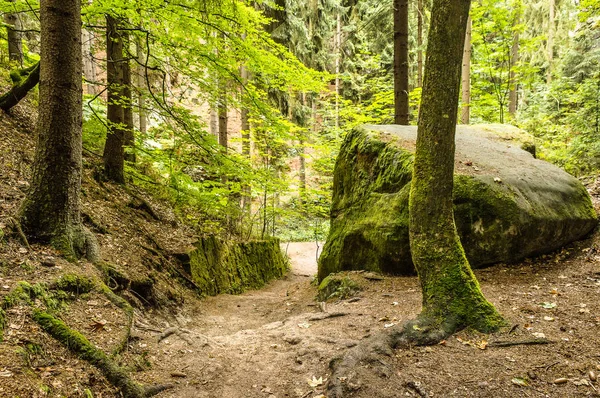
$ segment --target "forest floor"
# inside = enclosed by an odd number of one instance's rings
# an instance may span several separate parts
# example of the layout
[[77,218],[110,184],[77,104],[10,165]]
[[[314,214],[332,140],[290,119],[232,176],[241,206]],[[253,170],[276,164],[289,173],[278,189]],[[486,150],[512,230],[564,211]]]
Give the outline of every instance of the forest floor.
[[[347,274],[362,288],[350,296],[324,304],[316,302],[316,243],[294,243],[282,246],[291,259],[291,272],[261,289],[242,294],[200,298],[179,278],[176,283],[169,275],[183,272],[174,259],[197,239],[192,230],[178,222],[167,206],[141,191],[94,181],[96,159],[87,155],[83,184],[84,223],[97,235],[102,249],[101,257],[135,279],[152,280],[152,290],[136,288],[147,285],[131,283],[126,287],[112,286],[136,307],[131,337],[125,351],[114,360],[127,369],[135,380],[145,384],[172,383],[174,387],[161,393],[157,397],[258,398],[314,398],[326,396],[324,386],[329,376],[329,361],[362,340],[416,316],[420,309],[420,293],[417,277],[382,277],[360,272]],[[600,232],[554,253],[507,266],[501,264],[475,271],[486,297],[504,314],[512,327],[492,336],[464,330],[436,346],[396,350],[394,357],[381,358],[386,372],[376,371],[364,380],[354,380],[352,397],[600,397],[600,294]],[[86,388],[96,398],[120,396],[96,368],[79,358],[47,334],[31,318],[31,306],[41,306],[37,299],[32,305],[22,303],[8,309],[4,339],[0,344],[0,397],[86,397]],[[17,109],[12,117],[0,116],[0,229],[7,234],[0,246],[0,300],[16,288],[20,281],[50,283],[67,273],[103,276],[91,263],[68,263],[45,245],[27,245],[9,228],[27,188],[33,151],[32,120]],[[125,332],[126,318],[122,311],[96,291],[73,297],[58,315],[105,352],[113,350]],[[600,179],[586,181],[598,209],[600,201]],[[543,336],[549,344],[497,346],[498,342],[518,343]]]

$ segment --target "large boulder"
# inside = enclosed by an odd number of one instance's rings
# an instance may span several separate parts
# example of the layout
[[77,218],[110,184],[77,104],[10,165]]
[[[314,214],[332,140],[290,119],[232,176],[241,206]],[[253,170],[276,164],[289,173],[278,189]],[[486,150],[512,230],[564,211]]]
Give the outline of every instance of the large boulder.
[[[536,159],[531,154],[533,146],[527,135],[515,128],[494,125],[490,126],[457,126],[454,189],[454,211],[457,228],[471,266],[475,268],[498,262],[514,262],[525,257],[552,251],[589,233],[597,223],[597,217],[586,189],[578,180],[552,164]],[[335,167],[330,233],[319,260],[319,280],[331,273],[346,270],[367,270],[395,274],[409,274],[414,272],[409,246],[408,229],[408,202],[416,137],[416,126],[376,126],[368,125],[350,132],[342,145]]]

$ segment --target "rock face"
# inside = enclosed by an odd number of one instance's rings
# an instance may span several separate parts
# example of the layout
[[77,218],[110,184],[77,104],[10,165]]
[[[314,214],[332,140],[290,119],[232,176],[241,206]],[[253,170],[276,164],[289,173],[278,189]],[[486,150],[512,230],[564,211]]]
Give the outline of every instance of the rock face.
[[192,279],[202,290],[203,294],[214,295],[222,293],[240,293],[247,289],[254,289],[262,287],[266,282],[284,275],[288,268],[288,262],[281,251],[278,239],[259,240],[239,243],[225,241],[212,237],[202,239],[196,244],[197,248],[188,253],[189,257],[189,266]]
[[[588,234],[597,225],[597,217],[586,189],[578,180],[557,167],[533,157],[531,153],[533,147],[525,134],[514,128],[491,126],[457,126],[454,189],[454,209],[456,225],[467,256],[473,268],[499,262],[513,262],[529,256],[551,251]],[[409,274],[414,272],[409,246],[408,231],[408,201],[416,136],[416,126],[376,126],[368,125],[350,132],[341,148],[335,167],[330,233],[319,260],[319,281],[334,272],[345,270],[366,270],[397,274]]]

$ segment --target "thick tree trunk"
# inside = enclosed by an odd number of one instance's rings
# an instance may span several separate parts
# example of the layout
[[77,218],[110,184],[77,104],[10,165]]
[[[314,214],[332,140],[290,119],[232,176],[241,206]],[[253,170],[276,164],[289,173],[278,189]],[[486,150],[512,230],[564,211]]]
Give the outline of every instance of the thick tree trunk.
[[470,79],[471,57],[471,37],[472,21],[470,17],[468,19],[465,37],[465,41],[463,51],[461,81],[461,100],[462,104],[460,120],[462,124],[470,124],[470,104],[471,100]]
[[408,98],[409,90],[408,39],[408,0],[393,0],[394,14],[394,92],[395,114],[394,120],[396,124],[405,125],[409,125],[409,102]]
[[480,331],[492,331],[503,325],[503,319],[484,297],[466,258],[458,236],[454,220],[452,198],[455,148],[455,134],[461,72],[461,62],[469,10],[470,0],[433,0],[431,27],[429,34],[422,101],[409,203],[409,233],[412,257],[419,276],[423,295],[423,309],[419,318],[422,324],[450,333],[469,325]]
[[41,43],[40,100],[38,123],[38,138],[32,176],[31,187],[22,205],[20,213],[22,227],[26,234],[33,239],[52,243],[67,256],[86,254],[91,255],[90,245],[93,240],[90,234],[84,232],[80,216],[80,197],[82,158],[82,90],[81,7],[80,0],[41,0],[40,6]]
[[[517,93],[518,83],[516,79],[516,75],[515,70],[516,66],[519,61],[519,32],[515,31],[514,33],[512,46],[511,51],[511,58],[509,76],[509,98],[508,111],[510,116],[514,119],[516,115],[518,103],[518,98]],[[516,17],[514,25],[519,25],[519,17]]]
[[422,51],[423,43],[423,19],[424,13],[423,0],[418,0],[417,7],[417,87],[422,87],[423,75],[423,49]]
[[26,76],[25,78],[15,82],[11,90],[1,96],[0,97],[0,108],[6,112],[8,112],[11,108],[17,104],[26,96],[28,92],[38,84],[40,76],[40,66],[39,62],[30,67],[20,72],[20,76]]
[[124,83],[123,64],[123,42],[118,29],[118,21],[113,17],[107,14],[106,18],[107,28],[107,83],[108,87],[107,92],[107,113],[108,129],[103,156],[105,176],[110,180],[119,183],[125,183],[124,172],[124,154],[125,130],[125,121],[124,108],[121,102],[122,100]]
[[[23,65],[22,34],[19,30],[22,30],[22,25],[20,17],[17,13],[7,13],[4,17],[4,22],[6,23],[9,60],[16,62],[22,67]],[[9,0],[12,4],[15,0]]]
[[550,0],[549,3],[548,36],[547,39],[547,56],[548,66],[546,71],[547,79],[547,84],[550,84],[552,80],[552,70],[554,54],[553,49],[554,45],[555,23],[555,0]]

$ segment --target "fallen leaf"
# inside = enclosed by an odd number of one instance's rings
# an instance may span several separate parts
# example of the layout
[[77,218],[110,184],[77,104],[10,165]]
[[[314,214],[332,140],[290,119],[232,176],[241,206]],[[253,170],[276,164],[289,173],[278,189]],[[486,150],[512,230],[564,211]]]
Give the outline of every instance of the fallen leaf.
[[302,328],[307,329],[311,326],[308,322],[306,322],[298,324],[298,327]]
[[314,388],[320,386],[324,384],[324,381],[322,377],[318,377],[320,378],[318,379],[314,376],[313,375],[312,379],[307,379],[308,384],[312,387]]
[[93,321],[89,326],[92,331],[95,332],[103,331],[105,326],[107,323],[107,321],[105,320],[93,320]]
[[548,316],[544,316],[543,320],[544,319],[546,321],[553,321],[556,320],[552,317]]
[[516,385],[525,387],[528,386],[528,383],[526,379],[524,378],[518,377],[516,377],[512,379],[511,382]]
[[556,308],[557,304],[554,302],[544,302],[540,304],[540,306],[546,309],[549,309]]
[[482,341],[476,343],[477,348],[482,349],[480,350],[485,350],[488,344],[489,343],[485,340],[482,340]]

